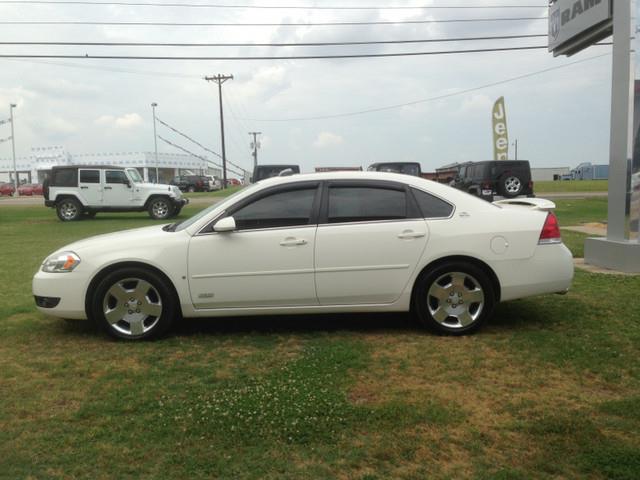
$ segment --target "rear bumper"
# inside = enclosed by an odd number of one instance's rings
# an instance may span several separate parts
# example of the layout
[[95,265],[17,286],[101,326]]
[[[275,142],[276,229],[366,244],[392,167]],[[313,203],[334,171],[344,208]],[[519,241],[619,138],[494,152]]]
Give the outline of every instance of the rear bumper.
[[534,255],[527,259],[496,262],[494,268],[501,285],[501,301],[510,300],[544,294],[565,292],[570,288],[574,274],[573,259],[571,253],[564,244],[554,244],[537,246]]

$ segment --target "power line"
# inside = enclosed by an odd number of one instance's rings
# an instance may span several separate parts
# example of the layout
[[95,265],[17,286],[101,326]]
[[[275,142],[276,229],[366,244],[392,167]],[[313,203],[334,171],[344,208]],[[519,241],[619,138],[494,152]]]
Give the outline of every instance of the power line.
[[[216,156],[222,160],[222,156],[218,153],[206,147],[197,141],[167,123],[156,117],[156,120],[164,126],[193,143],[197,145],[204,150]],[[228,160],[227,161],[228,163],[239,169],[244,170],[244,168]]]
[[564,68],[610,55],[610,52],[580,60],[517,76],[502,80],[450,93],[403,103],[390,105],[357,111],[334,114],[304,117],[273,119],[265,119],[247,118],[246,120],[258,122],[284,122],[297,121],[320,120],[352,116],[378,112],[420,104],[449,98],[500,85]]
[[347,46],[393,44],[433,43],[496,40],[518,39],[548,37],[548,34],[527,34],[525,35],[512,35],[469,37],[422,39],[388,40],[366,41],[320,42],[276,43],[251,43],[247,42],[231,43],[166,43],[144,42],[73,42],[51,41],[0,41],[0,45],[41,46],[98,46],[139,47],[304,47],[327,46]]
[[[200,159],[204,161],[213,165],[221,168],[222,166],[212,161],[207,158],[194,153],[185,148],[175,144],[159,135],[158,134],[158,138],[162,141],[173,147],[182,151],[187,154]],[[237,175],[244,176],[244,173],[240,173],[230,169],[228,170]]]
[[498,18],[435,19],[425,20],[372,21],[326,22],[311,22],[303,23],[289,22],[267,23],[242,23],[206,22],[202,23],[190,22],[130,22],[108,21],[0,21],[0,25],[76,25],[99,26],[152,26],[175,27],[289,27],[316,26],[348,26],[371,25],[396,25],[419,24],[460,23],[495,22],[524,21],[546,21],[549,17],[502,17]]
[[421,52],[378,53],[364,54],[313,55],[283,56],[224,56],[220,57],[204,56],[136,56],[114,55],[88,55],[32,54],[0,54],[0,58],[66,59],[137,60],[163,60],[194,61],[245,61],[268,60],[296,60],[329,59],[371,58],[443,55],[473,53],[517,51],[540,49],[548,49],[547,45],[534,46],[508,47],[475,49]]
[[167,3],[145,2],[110,1],[63,0],[59,1],[46,0],[1,0],[0,4],[33,5],[54,5],[59,4],[64,5],[125,6],[158,7],[201,8],[236,9],[276,9],[299,10],[414,10],[459,9],[500,9],[504,8],[515,9],[546,8],[547,4],[535,5],[491,5],[479,6],[475,5],[459,6],[435,6],[431,5],[427,6],[423,5],[405,6],[314,6],[310,5],[306,6],[298,5],[251,5],[247,4],[231,5],[204,3]]

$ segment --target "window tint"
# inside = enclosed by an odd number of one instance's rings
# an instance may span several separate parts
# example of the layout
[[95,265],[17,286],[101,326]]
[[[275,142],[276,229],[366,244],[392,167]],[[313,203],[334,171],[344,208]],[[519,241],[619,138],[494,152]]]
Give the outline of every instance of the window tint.
[[314,198],[317,188],[312,188],[280,192],[261,198],[233,213],[236,224],[239,229],[254,229],[263,228],[284,227],[308,224],[311,216]]
[[332,223],[385,220],[406,218],[406,199],[404,191],[381,188],[367,187],[330,187],[329,192],[328,221]]
[[78,178],[78,174],[76,169],[62,169],[60,170],[55,170],[53,176],[51,184],[53,186],[77,186]]
[[80,170],[80,183],[100,183],[100,170]]
[[124,171],[113,171],[107,170],[105,173],[105,180],[107,184],[124,184],[129,183]]
[[453,210],[453,206],[442,200],[426,192],[416,189],[412,189],[413,192],[418,204],[424,218],[448,218]]

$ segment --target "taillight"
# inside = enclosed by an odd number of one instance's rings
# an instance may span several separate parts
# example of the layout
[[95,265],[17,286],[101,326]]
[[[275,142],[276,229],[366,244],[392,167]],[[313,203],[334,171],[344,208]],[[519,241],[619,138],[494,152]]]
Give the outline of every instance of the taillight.
[[549,212],[546,219],[541,232],[538,244],[556,244],[562,242],[560,229],[558,223],[557,218],[553,212]]

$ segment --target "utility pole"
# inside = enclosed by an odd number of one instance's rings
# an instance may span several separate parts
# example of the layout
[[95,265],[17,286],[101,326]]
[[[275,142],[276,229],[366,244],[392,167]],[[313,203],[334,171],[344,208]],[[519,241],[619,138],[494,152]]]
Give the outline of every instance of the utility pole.
[[10,116],[11,130],[12,152],[13,161],[14,179],[14,185],[15,189],[14,196],[18,196],[18,177],[16,163],[15,145],[14,122],[13,113],[13,109],[17,107],[17,105],[12,103],[10,105]]
[[515,139],[514,145],[515,149],[515,160],[518,160],[518,139]]
[[250,133],[248,134],[253,136],[253,141],[251,145],[253,149],[252,155],[254,160],[254,171],[258,164],[257,159],[258,154],[257,153],[259,147],[260,149],[260,145],[256,138],[257,136],[262,134],[262,132],[248,132]]
[[158,152],[157,142],[156,123],[156,117],[155,108],[159,105],[155,102],[151,103],[153,114],[154,139],[155,153],[155,183],[159,183]]
[[226,156],[225,146],[224,125],[223,109],[222,94],[222,84],[228,80],[233,79],[233,75],[224,75],[218,74],[218,75],[209,77],[205,76],[204,79],[207,81],[213,81],[218,84],[219,98],[220,123],[221,129],[221,146],[222,154],[223,176],[223,188],[227,189],[227,179]]

